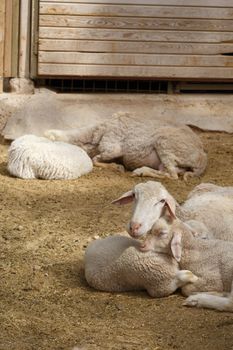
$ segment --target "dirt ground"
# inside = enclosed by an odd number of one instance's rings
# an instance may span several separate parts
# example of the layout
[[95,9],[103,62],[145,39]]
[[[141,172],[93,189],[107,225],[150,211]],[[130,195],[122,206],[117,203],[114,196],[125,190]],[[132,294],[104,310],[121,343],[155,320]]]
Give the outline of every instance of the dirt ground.
[[[183,297],[178,293],[167,298],[153,299],[144,291],[125,293],[103,293],[90,288],[84,279],[83,258],[86,245],[96,235],[103,237],[115,232],[122,231],[130,215],[131,206],[115,207],[109,203],[135,184],[149,179],[131,178],[128,173],[122,174],[110,170],[95,168],[92,173],[77,180],[65,181],[23,180],[9,177],[6,168],[7,145],[1,144],[0,152],[0,271],[0,350],[70,350],[74,347],[84,346],[87,350],[97,349],[128,350],[224,350],[233,349],[233,314],[205,310],[186,308],[182,306]],[[193,179],[187,184],[182,181],[162,181],[180,203],[195,185],[201,182],[211,182],[222,185],[233,185],[233,136],[226,133],[200,133],[208,151],[209,163],[205,175],[200,179]]]

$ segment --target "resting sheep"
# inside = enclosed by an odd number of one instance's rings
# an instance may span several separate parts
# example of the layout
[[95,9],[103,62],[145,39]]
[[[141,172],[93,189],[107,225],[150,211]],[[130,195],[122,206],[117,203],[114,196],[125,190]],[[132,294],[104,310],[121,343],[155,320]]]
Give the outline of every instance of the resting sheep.
[[[172,257],[178,262],[181,269],[190,269],[198,278],[194,283],[182,287],[182,292],[185,296],[189,296],[185,301],[184,305],[209,308],[224,311],[228,311],[233,312],[233,242],[227,242],[220,240],[213,239],[207,240],[198,239],[193,237],[193,233],[189,226],[178,219],[173,217],[168,212],[168,215],[157,221],[141,246],[141,250],[146,252],[153,251],[157,254],[159,253],[167,254]],[[203,292],[197,294],[191,295],[196,292]],[[224,293],[231,293],[224,296]],[[216,293],[222,293],[217,296]]]
[[93,160],[94,164],[101,165],[106,162],[115,161],[122,163],[127,170],[134,170],[132,175],[139,176],[148,176],[161,178],[166,177],[173,179],[177,179],[179,174],[183,175],[185,180],[189,176],[200,176],[204,171],[207,164],[207,157],[200,139],[188,126],[164,126],[156,127],[151,122],[143,123],[136,120],[128,113],[118,112],[111,119],[94,126],[70,130],[47,130],[44,135],[52,140],[58,140],[78,145],[84,149]]
[[178,288],[188,283],[196,281],[197,277],[193,275],[190,271],[182,271],[178,269],[178,263],[172,257],[161,254],[156,254],[149,252],[145,254],[139,251],[138,247],[140,246],[139,242],[129,237],[118,235],[114,235],[103,239],[99,239],[89,244],[85,253],[85,276],[88,283],[93,288],[104,291],[115,292],[120,292],[138,290],[147,290],[148,294],[153,297],[162,297],[170,295]]
[[38,137],[34,135],[25,135],[14,140],[8,150],[8,161],[7,168],[10,174],[17,177],[25,179],[33,179],[37,178],[42,179],[74,179],[91,171],[93,167],[92,161],[85,151],[79,147],[61,142],[53,142],[43,137]]
[[137,238],[147,233],[153,225],[163,214],[165,208],[169,208],[171,212],[183,221],[195,220],[197,225],[204,225],[206,233],[210,232],[213,237],[217,239],[228,240],[233,241],[233,200],[232,193],[233,187],[222,187],[209,184],[203,184],[196,186],[189,196],[187,200],[180,206],[172,196],[161,183],[153,181],[149,181],[145,183],[140,183],[135,186],[133,190],[127,192],[117,199],[112,202],[115,204],[126,204],[134,201],[133,213],[128,227],[128,231],[131,236]]
[[233,198],[233,187],[231,186],[223,186],[225,187],[220,186],[210,183],[202,183],[198,185],[188,194],[187,200],[188,199],[192,198],[195,196],[199,196],[205,193],[211,194],[210,193],[216,194],[220,194],[221,196],[225,196],[229,198]]

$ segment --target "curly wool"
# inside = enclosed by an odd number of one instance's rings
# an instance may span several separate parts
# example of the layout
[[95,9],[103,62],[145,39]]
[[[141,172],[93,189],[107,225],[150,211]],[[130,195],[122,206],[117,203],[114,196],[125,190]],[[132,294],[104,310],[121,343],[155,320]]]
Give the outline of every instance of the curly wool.
[[182,283],[177,280],[176,276],[178,271],[178,263],[169,255],[140,252],[137,248],[139,244],[137,241],[129,237],[116,235],[94,241],[88,245],[85,254],[85,277],[89,285],[94,288],[103,291],[120,292],[138,290],[147,290],[148,294],[153,297],[163,297],[172,294]]
[[61,142],[53,142],[43,137],[39,137],[34,135],[25,135],[14,140],[8,150],[8,161],[7,168],[10,174],[17,177],[25,179],[33,179],[37,178],[42,179],[74,179],[89,172],[94,168],[91,160],[84,150],[79,147]]
[[69,130],[47,130],[44,135],[51,139],[65,141],[79,146],[86,150],[91,157],[99,156],[99,161],[104,162],[113,161],[117,159],[129,170],[134,170],[145,166],[154,169],[160,169],[162,166],[174,175],[174,172],[193,172],[193,175],[198,176],[203,173],[207,165],[207,157],[200,139],[188,126],[164,126],[155,122],[147,121],[146,123],[136,120],[134,116],[126,112],[118,112],[111,118],[101,123],[91,127]]

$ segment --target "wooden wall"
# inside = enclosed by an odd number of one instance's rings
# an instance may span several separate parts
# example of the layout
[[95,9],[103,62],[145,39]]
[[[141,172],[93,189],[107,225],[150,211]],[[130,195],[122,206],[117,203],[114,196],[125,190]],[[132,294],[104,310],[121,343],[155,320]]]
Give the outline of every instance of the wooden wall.
[[0,94],[3,90],[3,84],[4,66],[4,47],[5,29],[5,1],[0,1]]
[[166,79],[229,80],[233,79],[233,35],[233,0],[99,0],[39,0],[39,36],[38,69],[38,76],[69,76],[102,77],[140,77]]
[[0,0],[0,92],[2,92],[3,86],[3,79],[10,77],[16,77],[18,73],[18,53],[19,17],[19,0]]

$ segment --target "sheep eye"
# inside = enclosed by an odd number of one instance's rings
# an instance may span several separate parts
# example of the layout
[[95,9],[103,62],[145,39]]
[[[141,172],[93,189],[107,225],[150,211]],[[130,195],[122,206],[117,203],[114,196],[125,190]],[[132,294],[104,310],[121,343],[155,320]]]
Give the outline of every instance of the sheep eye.
[[154,206],[155,206],[160,203],[162,203],[162,204],[166,202],[166,201],[167,200],[163,199],[159,201],[154,204]]
[[169,231],[164,230],[160,231],[160,235],[159,233],[160,236],[164,236],[168,234],[168,232]]

